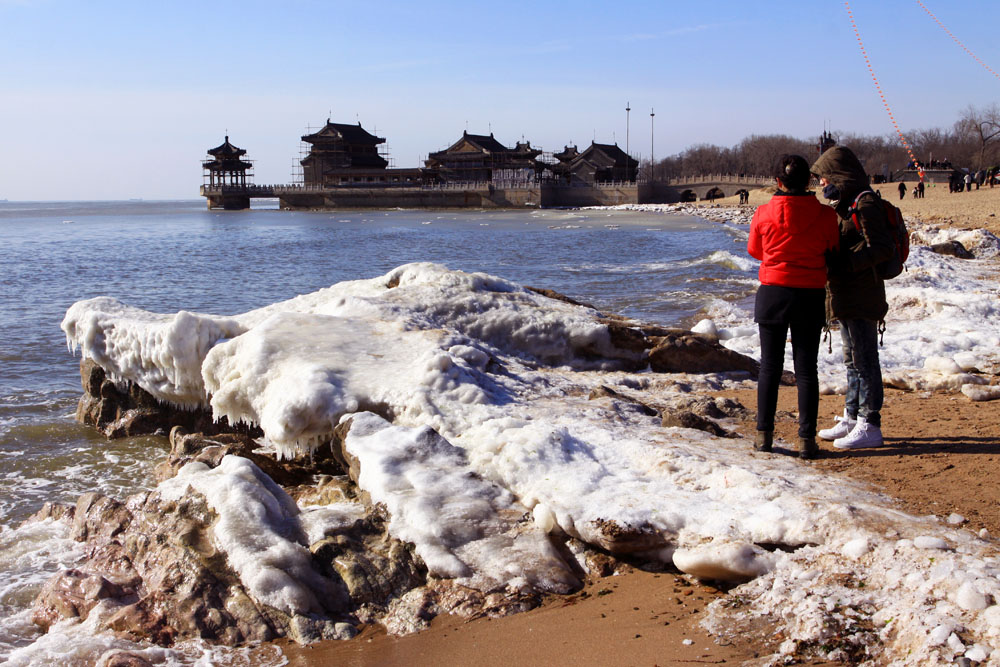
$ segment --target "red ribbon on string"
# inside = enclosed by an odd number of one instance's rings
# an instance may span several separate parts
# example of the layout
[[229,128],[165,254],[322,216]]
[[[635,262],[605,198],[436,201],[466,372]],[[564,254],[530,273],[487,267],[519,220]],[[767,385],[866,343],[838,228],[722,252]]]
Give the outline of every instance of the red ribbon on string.
[[867,53],[851,9],[849,2],[845,0],[845,5],[850,21],[852,27],[855,33],[864,60],[871,75],[877,91],[882,101],[891,122],[904,147],[913,162],[917,167],[920,180],[924,181],[924,171],[913,152],[909,143],[904,135],[901,131],[889,104],[882,90],[879,82]]

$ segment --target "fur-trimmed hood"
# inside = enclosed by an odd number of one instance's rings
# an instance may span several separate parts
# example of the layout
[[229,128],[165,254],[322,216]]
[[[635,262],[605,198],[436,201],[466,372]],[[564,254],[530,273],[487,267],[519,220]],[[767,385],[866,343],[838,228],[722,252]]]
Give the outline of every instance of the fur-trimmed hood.
[[865,189],[869,188],[869,179],[857,156],[848,148],[841,146],[836,146],[824,152],[811,167],[811,172],[817,176],[826,179],[840,190],[842,200],[852,201],[856,195]]

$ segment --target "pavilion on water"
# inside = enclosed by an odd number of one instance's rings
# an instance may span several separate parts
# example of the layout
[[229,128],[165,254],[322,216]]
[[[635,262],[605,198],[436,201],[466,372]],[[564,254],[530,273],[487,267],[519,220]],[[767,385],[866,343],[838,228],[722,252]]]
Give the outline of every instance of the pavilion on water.
[[203,162],[204,175],[207,180],[206,184],[212,187],[219,186],[235,186],[245,188],[247,184],[247,176],[252,177],[252,173],[246,173],[253,167],[252,162],[242,159],[247,151],[231,144],[227,134],[223,144],[206,152],[213,158]]

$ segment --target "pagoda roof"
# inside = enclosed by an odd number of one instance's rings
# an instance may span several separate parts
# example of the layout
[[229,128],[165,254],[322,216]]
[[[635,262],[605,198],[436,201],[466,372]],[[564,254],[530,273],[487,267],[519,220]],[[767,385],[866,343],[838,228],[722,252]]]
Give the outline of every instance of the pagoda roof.
[[512,150],[505,146],[495,139],[494,135],[491,133],[488,135],[475,135],[464,132],[463,139],[475,144],[486,151],[491,152],[509,152]]
[[500,143],[492,134],[488,135],[483,135],[469,134],[466,130],[460,139],[446,149],[429,154],[432,157],[438,155],[443,155],[451,153],[512,153],[514,151]]
[[554,154],[553,157],[561,161],[568,161],[574,158],[579,155],[579,151],[575,145],[567,145],[562,152]]
[[246,154],[246,150],[237,147],[230,143],[228,135],[225,138],[224,143],[217,147],[207,151],[207,153],[218,158],[227,158],[238,157]]
[[312,134],[302,136],[300,140],[310,143],[321,142],[328,139],[338,139],[350,144],[379,144],[385,142],[385,138],[376,136],[363,129],[359,121],[356,125],[330,122],[328,118],[326,125],[318,131]]
[[236,159],[216,159],[209,161],[203,161],[203,168],[215,171],[222,171],[243,170],[253,168],[253,163]]
[[639,164],[636,160],[627,154],[616,144],[599,144],[593,141],[590,146],[573,159],[583,159],[606,166],[630,167]]

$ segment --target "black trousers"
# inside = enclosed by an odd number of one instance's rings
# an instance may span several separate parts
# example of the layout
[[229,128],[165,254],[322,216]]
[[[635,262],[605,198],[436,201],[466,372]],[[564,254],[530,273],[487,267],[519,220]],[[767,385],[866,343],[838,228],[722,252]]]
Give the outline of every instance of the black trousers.
[[773,431],[778,394],[783,367],[786,338],[791,331],[793,361],[798,399],[799,424],[798,435],[803,438],[815,438],[819,399],[819,386],[817,368],[818,350],[825,319],[823,290],[762,286],[757,299],[757,315],[761,347],[761,366],[758,380],[757,405],[757,431]]

